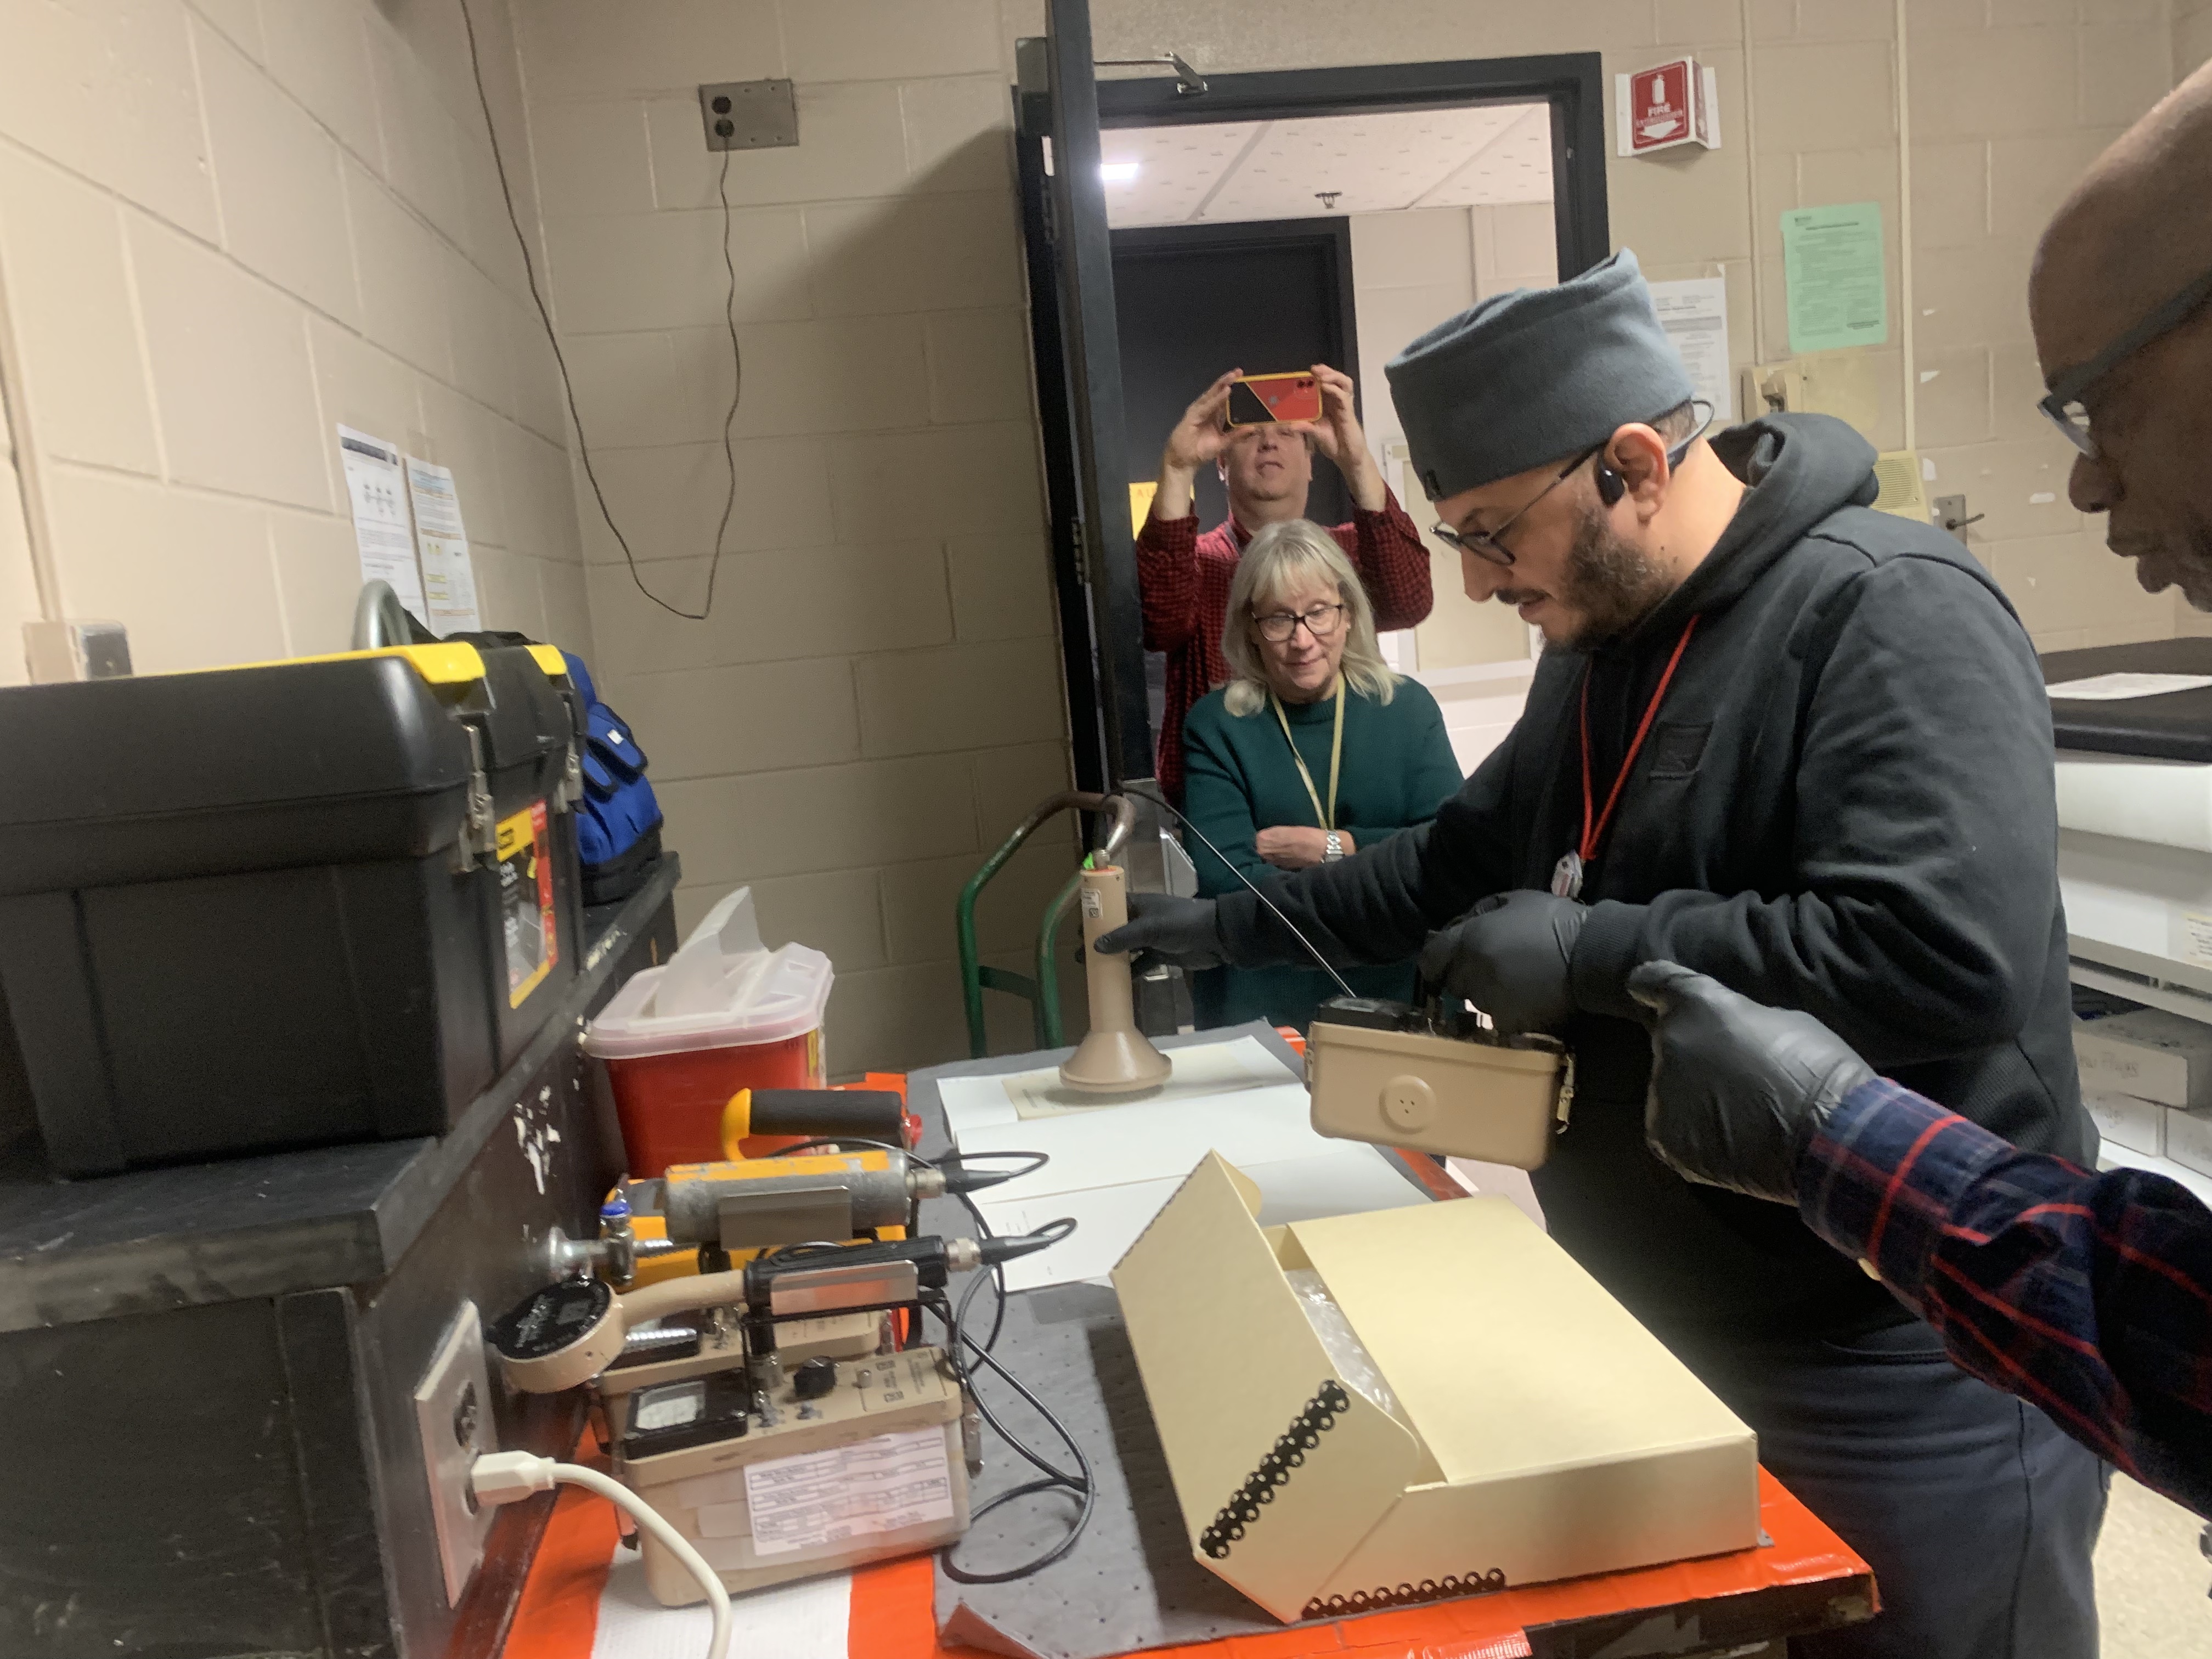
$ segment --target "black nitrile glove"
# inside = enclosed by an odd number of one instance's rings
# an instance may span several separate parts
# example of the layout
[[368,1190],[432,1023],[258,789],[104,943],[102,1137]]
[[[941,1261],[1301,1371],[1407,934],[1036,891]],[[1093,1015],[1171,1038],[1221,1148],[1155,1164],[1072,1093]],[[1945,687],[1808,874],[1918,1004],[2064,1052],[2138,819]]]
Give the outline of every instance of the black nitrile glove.
[[1875,1075],[1844,1042],[1808,1013],[1759,1006],[1706,976],[1672,962],[1651,962],[1636,968],[1626,982],[1630,995],[1653,1012],[1654,1066],[1647,1102],[1646,1142],[1663,1164],[1689,1179],[1773,1201],[1796,1204],[1798,1162],[1812,1135],[1850,1091]]
[[1486,898],[1459,922],[1429,937],[1419,957],[1419,971],[1424,981],[1470,1002],[1488,1015],[1504,1036],[1562,1032],[1574,1008],[1570,983],[1570,963],[1589,908],[1577,901],[1532,890],[1520,890]]
[[1133,953],[1141,965],[1159,961],[1189,971],[1219,967],[1226,963],[1226,951],[1219,933],[1215,900],[1177,897],[1168,894],[1132,892],[1127,896],[1130,920],[1121,927],[1097,939],[1094,948],[1103,953]]

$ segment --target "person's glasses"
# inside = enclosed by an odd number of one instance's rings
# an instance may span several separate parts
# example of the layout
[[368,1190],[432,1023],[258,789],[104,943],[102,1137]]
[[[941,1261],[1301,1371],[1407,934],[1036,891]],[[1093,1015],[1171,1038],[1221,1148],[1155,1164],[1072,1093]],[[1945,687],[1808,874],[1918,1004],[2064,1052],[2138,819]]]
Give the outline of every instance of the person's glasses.
[[[1539,492],[1499,525],[1488,532],[1461,529],[1440,522],[1432,526],[1431,533],[1447,544],[1507,568],[1515,564],[1515,556],[1501,541],[1504,532],[1583,465],[1601,453],[1610,441],[1609,437],[1574,458]],[[1705,409],[1705,416],[1694,431],[1667,449],[1666,459],[1669,470],[1679,468],[1692,446],[1704,434],[1715,416],[1714,407],[1702,399],[1692,399],[1692,406]]]
[[1492,531],[1460,529],[1440,521],[1431,527],[1431,534],[1449,545],[1502,567],[1510,568],[1515,562],[1514,556],[1500,539],[1509,529],[1583,465],[1601,453],[1605,446],[1602,441],[1577,456],[1534,495]]
[[2091,359],[2047,382],[2047,394],[2036,406],[2080,453],[2093,459],[2099,454],[2083,398],[2094,386],[2138,350],[2179,325],[2212,296],[2212,271],[2209,271],[2161,305]]
[[1302,624],[1317,642],[1334,637],[1342,626],[1346,606],[1341,603],[1316,605],[1300,613],[1279,612],[1253,616],[1262,639],[1273,644],[1290,641]]

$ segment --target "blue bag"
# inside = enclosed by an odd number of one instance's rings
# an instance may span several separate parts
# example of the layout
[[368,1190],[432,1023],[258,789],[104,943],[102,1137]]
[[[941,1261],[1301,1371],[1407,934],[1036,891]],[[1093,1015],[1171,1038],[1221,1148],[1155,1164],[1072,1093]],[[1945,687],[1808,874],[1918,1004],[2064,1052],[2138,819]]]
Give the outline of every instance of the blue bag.
[[647,761],[628,724],[599,698],[585,663],[577,655],[563,650],[570,681],[586,706],[587,735],[581,763],[585,793],[576,817],[584,903],[588,906],[617,902],[635,890],[660,857],[662,815],[647,773]]

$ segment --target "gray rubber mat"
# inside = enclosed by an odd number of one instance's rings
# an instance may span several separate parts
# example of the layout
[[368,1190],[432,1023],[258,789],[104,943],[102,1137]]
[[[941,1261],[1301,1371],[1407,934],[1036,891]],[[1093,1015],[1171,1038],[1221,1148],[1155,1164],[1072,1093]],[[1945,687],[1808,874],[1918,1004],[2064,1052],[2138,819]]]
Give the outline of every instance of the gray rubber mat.
[[[1010,1299],[996,1356],[1067,1425],[1091,1462],[1098,1496],[1082,1541],[1064,1559],[1025,1578],[1001,1585],[962,1585],[937,1567],[935,1607],[943,1638],[1020,1659],[1088,1659],[1285,1628],[1194,1559],[1113,1290],[1086,1283],[1024,1292]],[[969,1572],[990,1572],[1018,1565],[1052,1547],[1077,1512],[1071,1496],[1055,1492],[1018,1499],[978,1522],[951,1554]],[[923,1157],[949,1150],[934,1079],[1031,1070],[1072,1050],[933,1068],[909,1078],[909,1105],[924,1121]],[[1060,1468],[1071,1467],[1064,1443],[1003,1381],[985,1374],[978,1391],[1009,1430]],[[973,1485],[977,1504],[1038,1476],[987,1426],[984,1434],[985,1469]],[[924,1226],[947,1234],[973,1231],[958,1205],[942,1200],[923,1206]],[[1297,1058],[1272,1030],[1257,1024],[1233,1033],[1255,1035],[1296,1073]],[[969,1316],[978,1338],[988,1333],[993,1291],[981,1291]],[[1201,1041],[1218,1042],[1231,1032],[1209,1031]],[[1188,1038],[1162,1040],[1163,1049],[1183,1045]]]

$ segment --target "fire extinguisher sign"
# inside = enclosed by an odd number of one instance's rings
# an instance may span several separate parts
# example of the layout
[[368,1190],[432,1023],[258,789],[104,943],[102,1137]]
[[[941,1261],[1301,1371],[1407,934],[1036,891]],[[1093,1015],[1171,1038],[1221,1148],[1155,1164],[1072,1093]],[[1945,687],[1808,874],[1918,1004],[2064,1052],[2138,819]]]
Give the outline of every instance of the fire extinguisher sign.
[[1616,77],[1617,153],[1624,156],[1644,155],[1695,143],[1709,149],[1719,147],[1713,108],[1715,77],[1711,70],[1686,57]]

